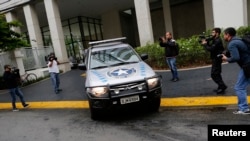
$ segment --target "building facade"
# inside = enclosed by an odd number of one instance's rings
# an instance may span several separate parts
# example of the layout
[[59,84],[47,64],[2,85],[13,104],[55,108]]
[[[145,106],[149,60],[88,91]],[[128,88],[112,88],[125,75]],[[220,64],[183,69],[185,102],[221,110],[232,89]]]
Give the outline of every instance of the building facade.
[[26,35],[28,41],[32,47],[41,48],[45,46],[52,46],[59,60],[66,65],[61,68],[66,71],[70,69],[66,64],[70,56],[76,57],[81,57],[84,49],[88,47],[88,42],[105,39],[121,37],[127,37],[128,43],[135,47],[144,45],[157,41],[159,37],[164,35],[166,31],[172,32],[175,38],[189,37],[195,34],[199,34],[214,27],[219,27],[224,28],[229,26],[234,27],[247,26],[249,22],[249,2],[246,0],[104,0],[106,1],[95,0],[87,1],[81,0],[0,0],[0,12],[6,15],[7,22],[14,20],[20,21],[24,26],[15,30]]

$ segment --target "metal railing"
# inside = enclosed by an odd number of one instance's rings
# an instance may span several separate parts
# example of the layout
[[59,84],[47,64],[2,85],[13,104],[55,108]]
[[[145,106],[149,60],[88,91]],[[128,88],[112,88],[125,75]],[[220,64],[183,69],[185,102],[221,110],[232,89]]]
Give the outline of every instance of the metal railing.
[[[50,46],[46,47],[38,48],[25,47],[18,49],[22,52],[20,53],[24,56],[22,58],[25,71],[32,70],[40,68],[42,68],[46,67],[46,63],[47,64],[45,60],[45,56],[48,56],[50,52],[52,52],[54,51],[52,47]],[[2,75],[4,71],[4,65],[7,64],[11,65],[12,66],[17,66],[16,61],[15,55],[14,55],[13,51],[8,51],[10,52],[6,52],[0,53],[0,75]]]

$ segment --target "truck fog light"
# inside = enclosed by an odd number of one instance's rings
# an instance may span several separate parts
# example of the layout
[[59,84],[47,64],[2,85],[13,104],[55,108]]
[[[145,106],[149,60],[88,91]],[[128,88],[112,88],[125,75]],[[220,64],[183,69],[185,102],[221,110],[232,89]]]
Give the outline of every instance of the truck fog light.
[[142,90],[143,88],[143,86],[141,84],[139,87],[138,85],[138,90]]
[[115,94],[119,94],[119,90],[117,89],[115,89],[114,92]]

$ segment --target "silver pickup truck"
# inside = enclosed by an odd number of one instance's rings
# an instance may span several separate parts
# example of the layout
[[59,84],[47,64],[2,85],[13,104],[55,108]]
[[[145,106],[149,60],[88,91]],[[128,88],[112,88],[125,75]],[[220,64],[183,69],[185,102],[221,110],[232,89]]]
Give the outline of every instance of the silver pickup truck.
[[89,106],[91,114],[91,118],[94,120],[102,118],[105,112],[119,108],[119,110],[128,107],[135,107],[141,106],[140,108],[146,109],[153,112],[158,111],[160,106],[161,98],[162,93],[161,76],[156,74],[153,70],[148,64],[143,61],[148,58],[148,54],[142,54],[140,57],[137,53],[129,44],[122,42],[126,39],[126,37],[112,39],[99,41],[89,43],[90,47],[86,50],[85,55],[85,61],[83,64],[79,64],[79,69],[86,71],[86,77],[85,88],[89,103]]

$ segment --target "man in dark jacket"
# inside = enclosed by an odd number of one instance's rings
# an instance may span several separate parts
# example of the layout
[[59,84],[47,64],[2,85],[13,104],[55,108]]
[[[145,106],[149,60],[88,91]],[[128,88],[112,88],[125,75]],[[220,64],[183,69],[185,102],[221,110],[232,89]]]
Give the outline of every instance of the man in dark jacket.
[[11,69],[10,65],[5,65],[4,68],[5,72],[4,70],[3,78],[7,87],[9,90],[12,100],[12,106],[14,113],[15,111],[19,111],[16,107],[16,94],[19,97],[22,104],[24,108],[26,108],[30,105],[25,103],[24,99],[23,94],[21,90],[20,90],[18,86],[18,82],[20,79],[20,75],[18,69],[14,70],[11,70]]
[[172,39],[172,34],[170,32],[166,32],[165,37],[161,37],[160,40],[160,46],[165,48],[165,51],[166,61],[170,69],[171,69],[172,77],[171,81],[175,82],[179,80],[177,68],[176,63],[176,56],[178,55],[178,51],[177,44],[173,38]]
[[219,87],[215,90],[214,91],[218,94],[224,94],[227,87],[224,82],[221,75],[222,65],[221,67],[222,62],[222,58],[217,55],[223,54],[221,53],[225,50],[224,49],[221,37],[220,38],[221,29],[219,28],[214,28],[212,31],[212,37],[208,40],[203,39],[202,42],[203,45],[206,50],[210,52],[210,57],[212,61],[211,73],[211,77],[213,80],[218,86]]

